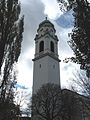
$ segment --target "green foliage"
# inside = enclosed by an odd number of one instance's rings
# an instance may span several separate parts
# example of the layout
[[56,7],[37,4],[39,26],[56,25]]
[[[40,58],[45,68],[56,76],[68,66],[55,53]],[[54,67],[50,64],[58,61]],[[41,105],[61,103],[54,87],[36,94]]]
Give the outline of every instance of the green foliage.
[[[6,115],[6,117],[9,112],[9,108],[11,110],[13,105],[13,107],[15,106],[13,102],[14,95],[14,91],[13,88],[15,87],[16,81],[16,75],[15,64],[17,63],[19,55],[20,55],[21,49],[21,44],[23,37],[23,33],[24,29],[23,27],[24,21],[23,23],[24,17],[19,18],[21,9],[20,4],[18,0],[0,0],[0,108],[1,110],[1,104],[3,108],[3,112],[0,111],[3,115],[4,110],[8,111]],[[9,102],[6,102],[7,101]]]
[[[1,93],[1,98],[4,99],[5,99],[5,96],[6,92],[12,88],[15,82],[13,81],[12,82],[12,78],[14,80],[15,76],[13,75],[15,75],[13,71],[15,63],[16,62],[18,61],[18,58],[20,54],[21,48],[22,37],[23,29],[23,17],[19,19],[20,11],[20,2],[19,4],[18,0],[0,0],[0,69],[1,81],[0,85]],[[9,85],[9,89],[8,87]]]
[[[74,27],[71,34],[71,40],[68,42],[73,51],[75,55],[75,58],[72,57],[72,58],[65,59],[65,63],[66,62],[70,61],[68,60],[81,64],[81,68],[84,69],[88,69],[87,66],[88,65],[90,64],[90,32],[89,34],[90,28],[90,3],[86,0],[68,0],[68,2],[64,0],[58,0],[59,2],[63,4],[67,3],[66,9],[68,10],[73,9],[74,13],[73,15],[75,20],[74,21]],[[65,5],[64,6],[65,8]],[[62,9],[62,6],[61,7]]]
[[88,2],[86,1],[88,0],[79,0],[77,1],[76,2],[76,8],[75,6],[73,10],[74,10],[75,23],[73,31],[71,35],[71,39],[69,43],[70,43],[70,45],[73,50],[76,57],[76,58],[80,64],[81,64],[84,69],[85,65],[90,63],[90,39],[89,41],[90,37],[90,33],[89,35],[90,27],[90,7]]
[[[19,53],[21,52],[17,51],[18,50],[18,46],[20,46],[20,43],[22,40],[23,24],[23,19],[22,17],[20,21],[18,21],[20,12],[20,3],[19,5],[18,0],[1,0],[0,3],[0,71],[5,58],[9,56],[10,56],[10,60],[12,57],[12,61],[11,64],[13,64],[15,60],[17,63]],[[19,44],[17,44],[17,40],[18,42]],[[19,48],[20,50],[20,47]],[[9,51],[11,52],[8,52]]]

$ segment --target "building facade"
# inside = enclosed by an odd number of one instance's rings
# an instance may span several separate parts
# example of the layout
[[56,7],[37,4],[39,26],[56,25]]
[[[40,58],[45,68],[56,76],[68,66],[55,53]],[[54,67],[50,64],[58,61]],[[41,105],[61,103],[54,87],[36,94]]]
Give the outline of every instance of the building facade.
[[58,54],[58,39],[55,33],[56,33],[56,31],[53,24],[46,18],[44,21],[39,24],[39,29],[38,27],[37,33],[35,39],[35,56],[33,60],[34,64],[33,71],[33,93],[37,93],[36,92],[43,84],[50,83],[54,83],[60,85],[60,75],[59,62],[60,62]]
[[90,120],[90,99],[84,96],[79,94],[74,91],[69,90],[67,89],[63,89],[62,91],[61,89],[62,99],[62,114],[63,112],[62,117],[61,115],[62,120]]
[[[59,85],[60,85],[60,75],[59,62],[60,62],[58,54],[58,41],[59,41],[56,35],[56,31],[53,24],[46,18],[44,21],[39,24],[39,29],[38,27],[37,33],[35,39],[35,56],[33,60],[34,64],[33,71],[33,93],[36,93],[39,88],[44,84],[49,83],[53,83]],[[66,90],[61,90],[61,94],[62,102],[60,114],[61,114],[60,120],[90,120],[90,111],[87,106],[90,106],[90,99],[80,95],[72,91],[65,89]],[[33,115],[32,120],[38,120],[39,117],[34,116]]]

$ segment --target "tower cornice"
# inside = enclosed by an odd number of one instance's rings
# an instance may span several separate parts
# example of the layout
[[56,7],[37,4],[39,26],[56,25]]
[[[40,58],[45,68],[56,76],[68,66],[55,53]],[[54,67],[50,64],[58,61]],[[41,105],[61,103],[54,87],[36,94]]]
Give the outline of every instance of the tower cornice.
[[57,41],[59,41],[57,36],[55,34],[54,38],[49,32],[44,33],[46,34],[40,36],[36,35],[35,40],[34,38],[35,41],[43,37],[46,37],[48,35],[52,38]]
[[56,57],[52,54],[48,52],[47,53],[40,55],[39,56],[34,58],[34,59],[31,60],[34,61],[35,61],[46,56],[49,56],[54,59],[58,61],[58,62],[62,62],[61,61],[60,59]]

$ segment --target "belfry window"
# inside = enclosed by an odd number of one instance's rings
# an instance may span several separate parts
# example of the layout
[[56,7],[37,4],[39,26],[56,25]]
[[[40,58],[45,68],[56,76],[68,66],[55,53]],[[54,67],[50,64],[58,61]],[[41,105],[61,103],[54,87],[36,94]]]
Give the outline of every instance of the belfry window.
[[44,51],[44,41],[41,41],[39,45],[39,52],[40,52]]
[[51,40],[50,47],[51,51],[54,52],[54,44]]

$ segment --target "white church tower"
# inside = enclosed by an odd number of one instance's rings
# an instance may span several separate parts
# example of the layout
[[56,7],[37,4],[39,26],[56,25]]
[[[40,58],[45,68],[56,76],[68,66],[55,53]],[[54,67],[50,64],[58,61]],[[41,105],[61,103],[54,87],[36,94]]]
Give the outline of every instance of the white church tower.
[[55,36],[56,31],[53,24],[46,18],[47,19],[43,21],[43,22],[39,24],[39,29],[38,27],[37,33],[35,39],[35,56],[33,60],[34,64],[33,73],[33,93],[37,93],[36,92],[43,84],[50,83],[54,83],[60,85],[60,76],[59,63],[60,61],[58,57],[58,39],[56,35]]

